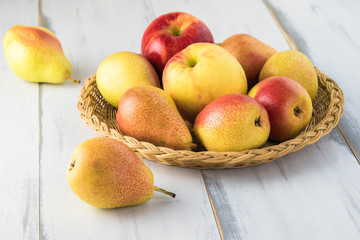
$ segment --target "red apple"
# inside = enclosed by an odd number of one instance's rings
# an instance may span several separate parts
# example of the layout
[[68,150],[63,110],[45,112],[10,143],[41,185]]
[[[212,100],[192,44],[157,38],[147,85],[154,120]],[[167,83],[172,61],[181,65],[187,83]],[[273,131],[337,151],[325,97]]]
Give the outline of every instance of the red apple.
[[141,46],[141,50],[144,57],[148,59],[154,67],[161,78],[163,69],[169,59],[178,52],[193,43],[202,42],[208,42],[212,43],[214,42],[212,34],[206,25],[199,19],[189,14],[181,12],[173,12],[162,15],[157,18],[148,26],[143,35]]
[[313,108],[310,96],[305,88],[297,82],[289,78],[278,76],[270,77],[263,80],[256,85],[249,91],[248,95],[256,100],[265,107],[269,115],[271,130],[269,139],[276,141],[284,141],[295,137],[302,132],[311,120]]

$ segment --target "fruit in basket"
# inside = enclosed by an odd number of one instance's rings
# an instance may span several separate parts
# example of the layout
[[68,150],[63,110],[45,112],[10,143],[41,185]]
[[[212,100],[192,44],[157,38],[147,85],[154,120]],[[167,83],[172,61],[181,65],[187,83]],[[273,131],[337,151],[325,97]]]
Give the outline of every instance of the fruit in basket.
[[7,32],[3,40],[5,56],[8,64],[11,70],[22,79],[32,82],[62,83],[68,80],[78,83],[81,81],[71,79],[72,68],[71,64],[64,54],[61,44],[55,35],[49,30],[43,27],[35,26],[31,26],[15,25]]
[[151,22],[143,34],[141,46],[142,53],[152,64],[161,78],[162,72],[165,65],[170,58],[178,52],[193,43],[200,42],[208,42],[212,43],[214,42],[212,34],[206,25],[199,19],[187,13],[181,12],[172,12],[160,16]]
[[259,74],[261,70],[267,59],[273,55],[277,52],[275,49],[264,43],[260,41],[256,38],[248,34],[236,34],[226,39],[222,44],[221,42],[221,46],[234,56],[239,62],[243,68],[245,72],[248,84],[248,89],[251,89],[258,81]]
[[210,151],[240,151],[248,149],[257,148],[261,146],[267,141],[270,131],[270,124],[267,112],[263,106],[249,96],[241,94],[231,94],[229,95],[223,96],[215,100],[208,105],[200,112],[195,121],[194,128],[194,132],[206,149]]
[[295,81],[286,77],[274,76],[265,79],[257,84],[249,91],[248,95],[256,100],[265,107],[269,115],[271,130],[269,139],[280,142],[291,139],[295,137],[302,132],[311,120],[313,107],[312,106],[312,102],[310,96],[306,90],[302,85]]
[[177,110],[175,103],[167,93],[161,89],[151,86],[138,86],[130,89],[123,95],[119,102],[118,111],[116,116],[119,127],[123,134],[134,137],[138,140],[149,142],[159,146],[163,146],[175,149],[191,150],[192,142],[192,137],[188,128]]
[[76,147],[72,154],[67,167],[66,175],[68,184],[74,193],[83,201],[93,206],[100,208],[113,208],[141,204],[152,198],[154,190],[162,192],[174,197],[174,194],[161,189],[153,185],[154,179],[151,171],[129,147],[117,140],[103,137],[98,137],[87,140]]
[[308,92],[310,96],[312,101],[315,99],[317,93],[318,87],[318,82],[317,75],[315,71],[314,67],[309,59],[302,53],[296,50],[287,50],[276,53],[267,60],[262,69],[259,76],[259,81],[272,76],[282,76],[287,77],[296,81],[302,85]]
[[181,115],[188,121],[193,122],[200,111],[208,104],[217,98],[228,94],[237,93],[247,94],[247,80],[243,69],[237,60],[223,48],[215,44],[207,43],[195,43],[182,50],[170,59],[164,69],[163,76],[163,83],[164,89],[173,99]]
[[150,85],[160,87],[160,83],[156,72],[148,60],[139,54],[131,52],[118,52],[106,58],[99,66],[96,73],[96,80],[97,86],[101,94],[112,106],[117,107],[121,96],[129,89],[135,86],[142,85]]

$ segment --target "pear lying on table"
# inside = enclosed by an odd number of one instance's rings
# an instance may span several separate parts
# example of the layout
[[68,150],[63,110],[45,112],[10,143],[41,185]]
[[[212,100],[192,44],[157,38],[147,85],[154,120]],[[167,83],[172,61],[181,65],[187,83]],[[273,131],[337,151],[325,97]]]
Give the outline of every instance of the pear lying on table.
[[117,121],[121,131],[126,135],[132,136],[139,140],[149,142],[159,146],[163,146],[179,150],[190,150],[190,148],[194,146],[190,132],[177,109],[175,104],[171,97],[163,90],[152,86],[144,85],[140,86],[134,87],[125,92],[119,102],[117,116]]
[[43,27],[35,26],[29,26],[15,25],[6,34],[3,40],[4,49],[7,62],[11,70],[22,79],[32,82],[62,83],[68,80],[78,83],[81,81],[71,79],[72,68],[71,64],[64,54],[61,44],[55,35],[49,30]]
[[79,145],[72,153],[67,169],[67,180],[70,187],[75,194],[82,200],[95,207],[102,208],[114,208],[141,204],[152,198],[154,190],[159,191],[175,198],[175,194],[159,188],[153,185],[154,179],[152,172],[129,147],[117,140],[103,137],[98,137],[87,140]]

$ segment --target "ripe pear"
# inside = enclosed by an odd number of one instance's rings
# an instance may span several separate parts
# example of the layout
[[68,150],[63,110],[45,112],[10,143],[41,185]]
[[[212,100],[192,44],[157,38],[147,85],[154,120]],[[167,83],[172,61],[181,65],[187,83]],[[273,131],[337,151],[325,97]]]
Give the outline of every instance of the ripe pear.
[[303,131],[311,120],[313,108],[311,99],[305,88],[297,82],[289,78],[278,76],[274,76],[265,79],[257,84],[249,91],[248,95],[264,106],[268,113],[270,121],[271,129],[269,139],[280,142],[294,138]]
[[81,81],[71,79],[72,68],[71,64],[64,54],[61,44],[55,35],[49,30],[43,27],[35,26],[31,26],[15,25],[6,34],[3,40],[4,49],[7,62],[11,70],[17,75],[23,79],[32,82],[45,82],[58,84],[68,80],[78,83]]
[[102,208],[114,208],[141,204],[152,198],[154,189],[174,197],[176,195],[153,185],[154,179],[151,171],[129,147],[117,140],[103,137],[99,137],[87,140],[76,147],[72,154],[68,165],[66,174],[68,183],[73,192],[83,201],[95,207]]
[[102,95],[112,106],[117,107],[121,97],[126,91],[132,87],[140,85],[150,85],[160,87],[160,83],[156,71],[147,59],[139,54],[131,52],[118,52],[113,54],[104,60],[97,69],[96,78],[97,87]]
[[119,102],[117,114],[117,121],[121,131],[126,135],[132,136],[139,140],[149,142],[155,145],[167,147],[180,150],[188,150],[193,146],[192,137],[189,130],[180,115],[173,100],[166,92],[159,88],[146,85],[134,87],[125,92]]
[[289,78],[294,80],[301,84],[305,88],[309,94],[313,102],[318,90],[318,82],[317,75],[315,71],[314,67],[310,60],[302,53],[296,50],[287,50],[276,53],[267,60],[262,69],[259,76],[259,82],[266,78],[273,76],[281,76]]
[[194,131],[196,135],[207,150],[212,151],[224,152],[231,151],[240,151],[248,149],[257,148],[263,145],[268,139],[270,131],[270,124],[268,115],[266,109],[255,100],[246,95],[240,94],[230,94],[221,97],[213,101],[202,110],[197,117],[194,124]]
[[242,66],[245,72],[248,84],[248,89],[251,89],[258,81],[259,74],[263,66],[269,57],[273,55],[277,52],[274,48],[262,42],[256,38],[248,34],[236,34],[226,39],[222,44],[221,42],[221,46],[234,56]]

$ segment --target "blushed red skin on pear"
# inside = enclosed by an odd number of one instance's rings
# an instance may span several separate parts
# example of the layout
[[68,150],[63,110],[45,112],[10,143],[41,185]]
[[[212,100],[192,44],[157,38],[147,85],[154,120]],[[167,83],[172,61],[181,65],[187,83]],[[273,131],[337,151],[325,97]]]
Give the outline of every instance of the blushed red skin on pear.
[[[218,98],[209,104],[200,112],[195,121],[194,126],[195,133],[208,151],[219,151],[223,152],[232,151],[240,151],[248,149],[261,147],[267,140],[270,132],[270,124],[267,112],[263,106],[249,96],[241,94],[230,94]],[[257,119],[259,119],[260,126],[255,124]]]
[[72,67],[69,61],[65,56],[60,43],[56,36],[49,30],[43,27],[37,26],[31,26],[15,25],[5,35],[3,40],[4,50],[7,62],[12,71],[21,78],[28,81],[33,82],[61,83],[69,79],[71,79]]
[[267,59],[273,55],[277,52],[275,49],[264,43],[260,41],[254,37],[248,34],[236,34],[226,39],[221,45],[224,48],[236,58],[239,62],[243,68],[245,72],[248,84],[248,89],[251,89],[258,82],[258,78],[261,70]]
[[[206,42],[213,43],[214,41],[213,37],[208,27],[199,19],[189,14],[181,12],[173,12],[162,15],[157,18],[148,26],[143,35],[141,46],[142,55],[149,60],[156,70],[160,78],[161,78],[164,67],[169,59],[178,52],[193,43],[200,42]],[[173,26],[179,27],[180,31],[182,32],[180,36],[172,35],[170,28]]]
[[91,205],[100,208],[113,208],[140,204],[147,201],[152,198],[154,189],[153,183],[154,179],[151,171],[131,149],[119,141],[114,139],[102,137],[87,140],[79,145],[73,152],[67,168],[67,180],[70,187],[79,198]]
[[[265,107],[269,115],[271,130],[269,139],[280,142],[294,138],[303,131],[310,121],[312,116],[312,110],[313,110],[311,98],[305,88],[297,82],[289,78],[277,76],[264,79],[251,89],[248,94]],[[297,117],[294,110],[298,105],[302,112]]]
[[16,40],[20,42],[25,46],[29,45],[35,47],[39,44],[40,41],[47,42],[46,46],[63,54],[63,50],[61,45],[59,41],[55,35],[50,31],[45,28],[37,26],[29,26],[17,25],[12,27],[9,31],[11,31],[13,36],[12,42]]
[[151,86],[137,86],[126,91],[119,101],[118,110],[116,117],[119,127],[123,134],[134,137],[138,140],[149,142],[155,145],[168,147],[173,149],[184,150],[190,150],[192,143],[192,138],[189,130],[177,110],[175,103],[167,93],[161,89]]

